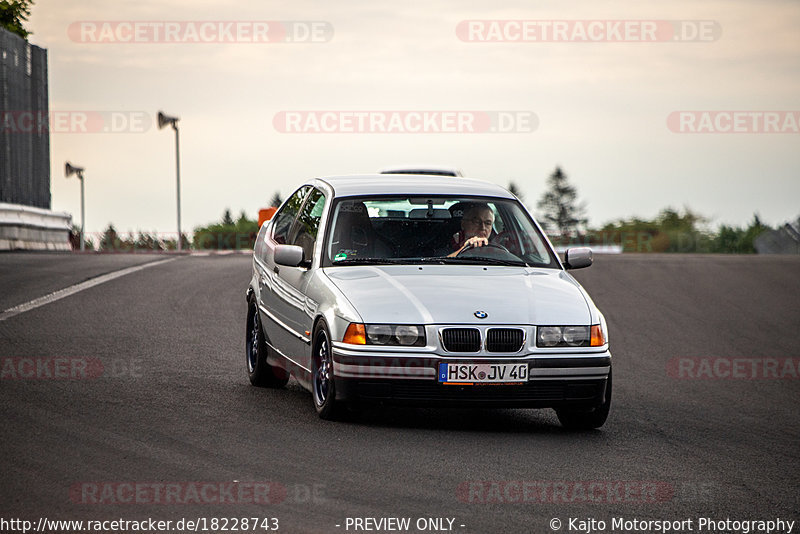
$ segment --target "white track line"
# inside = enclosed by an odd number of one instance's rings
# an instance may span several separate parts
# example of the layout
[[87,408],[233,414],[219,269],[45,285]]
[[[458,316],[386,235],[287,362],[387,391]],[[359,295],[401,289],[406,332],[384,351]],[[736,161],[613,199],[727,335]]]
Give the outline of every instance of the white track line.
[[105,274],[54,292],[44,296],[8,309],[0,313],[0,322],[14,316],[50,303],[82,291],[109,281],[143,269],[162,264],[175,260],[177,258],[168,258],[131,267]]

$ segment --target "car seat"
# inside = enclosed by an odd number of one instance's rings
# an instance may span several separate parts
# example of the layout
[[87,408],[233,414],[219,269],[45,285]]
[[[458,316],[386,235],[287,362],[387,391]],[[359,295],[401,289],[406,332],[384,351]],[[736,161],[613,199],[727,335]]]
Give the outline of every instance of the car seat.
[[389,242],[374,230],[366,207],[363,202],[349,202],[345,201],[340,204],[333,234],[331,251],[332,259],[341,254],[345,254],[348,259],[369,258],[384,258],[393,256],[393,248]]

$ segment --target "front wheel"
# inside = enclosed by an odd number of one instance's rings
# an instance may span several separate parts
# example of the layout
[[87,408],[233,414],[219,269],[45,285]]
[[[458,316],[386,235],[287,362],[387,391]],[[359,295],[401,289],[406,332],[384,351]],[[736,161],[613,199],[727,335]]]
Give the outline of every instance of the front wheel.
[[312,360],[312,394],[315,407],[320,418],[327,420],[334,420],[338,418],[341,408],[336,400],[335,384],[330,336],[324,324],[320,323],[315,329]]
[[559,420],[565,428],[577,430],[586,430],[600,428],[606,421],[610,410],[612,391],[612,373],[609,371],[603,403],[589,410],[557,409],[556,412]]

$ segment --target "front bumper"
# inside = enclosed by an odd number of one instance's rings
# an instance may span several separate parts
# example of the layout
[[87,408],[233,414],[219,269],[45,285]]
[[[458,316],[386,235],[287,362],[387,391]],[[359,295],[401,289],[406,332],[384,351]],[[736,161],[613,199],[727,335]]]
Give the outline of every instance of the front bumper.
[[[356,351],[334,343],[333,358],[337,398],[349,402],[459,406],[529,407],[533,408],[556,407],[592,407],[603,402],[607,380],[611,369],[611,355],[610,351],[575,354],[530,354],[511,357],[501,357],[441,355],[426,353]],[[442,362],[453,363],[528,363],[528,382],[512,385],[483,384],[467,385],[443,384],[437,381],[437,370]]]

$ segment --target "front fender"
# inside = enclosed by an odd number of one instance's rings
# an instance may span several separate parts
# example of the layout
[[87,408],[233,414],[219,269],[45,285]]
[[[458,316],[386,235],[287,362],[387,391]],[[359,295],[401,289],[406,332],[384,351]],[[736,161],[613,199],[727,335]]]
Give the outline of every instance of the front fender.
[[245,296],[248,303],[252,295],[253,296],[259,297],[258,289],[259,285],[258,284],[258,275],[255,271],[255,266],[254,266],[252,275],[247,288]]
[[353,305],[325,274],[321,268],[310,282],[307,292],[318,304],[312,327],[315,328],[320,319],[324,319],[328,327],[332,341],[341,341],[348,325],[352,322],[364,322]]

